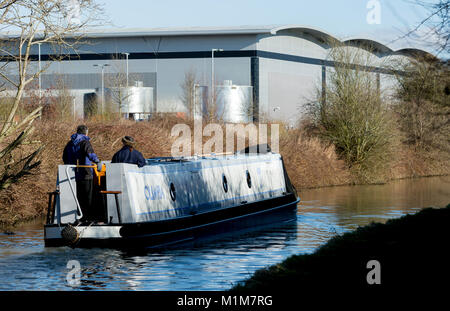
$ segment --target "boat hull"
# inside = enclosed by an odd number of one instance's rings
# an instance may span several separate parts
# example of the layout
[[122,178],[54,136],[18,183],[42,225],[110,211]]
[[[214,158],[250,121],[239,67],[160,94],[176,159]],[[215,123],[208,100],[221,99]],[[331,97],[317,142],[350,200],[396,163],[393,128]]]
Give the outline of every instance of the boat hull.
[[[80,239],[71,247],[99,247],[122,248],[162,248],[182,243],[195,241],[204,237],[216,237],[247,228],[253,228],[295,219],[299,199],[291,193],[279,197],[248,203],[244,201],[238,205],[226,208],[221,208],[207,212],[164,220],[135,223],[93,225],[87,226],[77,226],[80,235]],[[61,236],[61,231],[65,225],[45,225],[45,246],[50,247],[64,246],[68,243]]]

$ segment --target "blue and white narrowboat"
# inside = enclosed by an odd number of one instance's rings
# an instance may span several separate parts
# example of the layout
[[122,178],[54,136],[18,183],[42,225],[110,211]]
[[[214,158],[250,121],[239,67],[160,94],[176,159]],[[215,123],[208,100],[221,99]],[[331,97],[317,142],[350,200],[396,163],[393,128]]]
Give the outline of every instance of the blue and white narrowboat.
[[116,248],[141,247],[163,247],[177,243],[194,240],[205,235],[215,235],[243,228],[254,227],[295,218],[299,198],[289,179],[280,154],[269,152],[260,153],[239,153],[218,156],[212,155],[174,158],[172,157],[147,159],[147,165],[140,168],[132,164],[104,162],[103,169],[99,172],[95,169],[94,199],[91,208],[97,218],[91,221],[79,222],[83,215],[76,194],[75,165],[58,165],[57,190],[49,194],[47,220],[44,227],[45,235],[45,245],[49,247],[69,245],[73,247],[112,247]]

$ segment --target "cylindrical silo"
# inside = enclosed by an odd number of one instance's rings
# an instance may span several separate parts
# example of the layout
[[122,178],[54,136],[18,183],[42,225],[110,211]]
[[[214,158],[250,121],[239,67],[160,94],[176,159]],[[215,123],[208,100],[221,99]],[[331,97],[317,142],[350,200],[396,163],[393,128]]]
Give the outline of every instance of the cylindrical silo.
[[[127,117],[131,117],[136,120],[145,119],[152,113],[155,111],[153,99],[153,87],[143,87],[143,83],[140,81],[136,81],[135,86],[123,87],[115,87],[105,88],[103,94],[104,92],[105,107],[110,103],[110,107],[109,111],[115,112],[119,112]],[[98,103],[97,106],[101,105],[102,88],[96,89],[95,98]]]
[[226,122],[235,123],[247,123],[253,121],[253,90],[252,86],[247,86],[233,85],[231,80],[225,80],[223,85],[216,86],[216,116]]
[[153,97],[153,88],[149,87],[144,87],[134,86],[132,87],[124,87],[120,90],[123,94],[122,100],[120,104],[120,111],[123,113],[142,113],[146,114],[154,112]]

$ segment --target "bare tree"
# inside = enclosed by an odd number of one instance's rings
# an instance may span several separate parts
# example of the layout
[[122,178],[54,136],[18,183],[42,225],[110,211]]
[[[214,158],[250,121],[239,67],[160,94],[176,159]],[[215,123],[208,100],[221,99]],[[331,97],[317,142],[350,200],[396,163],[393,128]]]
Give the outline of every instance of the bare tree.
[[450,52],[450,11],[450,0],[436,0],[430,3],[430,1],[416,0],[404,0],[415,5],[419,5],[428,12],[426,17],[412,29],[404,35],[394,41],[408,37],[413,38],[417,36],[417,32],[421,31],[425,35],[420,35],[421,41],[426,40],[433,45],[438,46],[438,53],[444,51],[448,53]]
[[398,115],[398,123],[404,135],[404,142],[415,146],[417,150],[439,150],[450,151],[450,97],[449,93],[450,83],[450,69],[445,63],[430,57],[412,59],[401,67],[403,74],[396,74],[397,81],[396,96],[398,100],[394,106],[394,110]]
[[17,0],[3,0],[1,1],[0,2],[0,10],[3,10],[0,15],[0,21],[4,20],[3,19],[3,16],[6,15],[7,12],[9,8],[13,3],[17,2]]
[[[69,8],[64,0],[18,0],[16,1],[4,1],[0,4],[5,7],[1,13],[1,30],[4,34],[1,39],[0,54],[0,61],[4,63],[0,68],[0,78],[12,85],[14,90],[13,103],[5,121],[1,126],[0,133],[0,189],[6,188],[39,165],[39,161],[34,160],[42,148],[39,142],[31,152],[25,153],[20,148],[29,142],[29,138],[34,131],[33,122],[41,113],[42,107],[36,108],[21,120],[16,122],[16,114],[27,86],[49,67],[50,61],[42,68],[36,70],[32,64],[34,53],[39,45],[58,50],[60,54],[68,53],[76,53],[77,46],[81,41],[87,28],[98,24],[101,8],[92,0],[82,0],[72,3],[72,7]],[[15,71],[17,79],[10,73]]]
[[182,102],[185,106],[187,108],[189,117],[193,118],[194,116],[195,94],[194,90],[194,86],[198,83],[196,73],[194,69],[189,70],[185,72],[185,77],[183,81],[180,85],[182,92],[180,98]]
[[[114,62],[112,66],[112,72],[107,74],[105,78],[105,84],[108,89],[109,87],[109,99],[113,106],[109,110],[121,113],[128,113],[127,107],[131,94],[127,88],[133,84],[140,79],[139,75],[134,73],[127,73],[126,69],[122,63]],[[122,60],[118,55],[114,57],[113,56],[113,60]]]
[[42,98],[37,92],[33,92],[34,96],[35,107],[40,105],[43,107],[42,114],[42,119],[53,120],[72,120],[75,118],[74,103],[74,97],[70,91],[72,89],[70,80],[62,74],[54,74],[53,83],[48,88],[44,90]]

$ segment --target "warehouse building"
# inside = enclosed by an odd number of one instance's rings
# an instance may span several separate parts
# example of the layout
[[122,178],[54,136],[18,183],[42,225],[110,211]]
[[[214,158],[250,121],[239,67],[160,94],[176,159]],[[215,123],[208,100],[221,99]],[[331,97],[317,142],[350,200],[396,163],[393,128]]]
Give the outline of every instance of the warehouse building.
[[[41,90],[56,89],[62,82],[74,97],[74,112],[81,117],[86,113],[91,98],[110,98],[120,90],[126,94],[129,110],[131,97],[144,98],[145,105],[134,112],[151,113],[166,113],[175,112],[199,114],[204,113],[210,101],[222,102],[221,113],[227,121],[235,122],[266,118],[283,120],[293,124],[300,116],[305,103],[312,100],[326,81],[327,72],[333,67],[333,62],[327,59],[331,40],[339,40],[330,34],[316,28],[290,25],[284,26],[205,28],[116,30],[89,33],[84,44],[66,60],[54,61],[54,49],[42,45],[40,51],[34,51],[34,60],[40,58],[41,66],[48,68],[41,78]],[[380,89],[388,88],[392,83],[390,75],[381,65],[387,57],[405,58],[415,52],[426,53],[414,48],[393,49],[379,42],[365,38],[349,38],[339,41],[371,54],[375,65],[374,75]],[[187,107],[191,98],[194,108]]]

